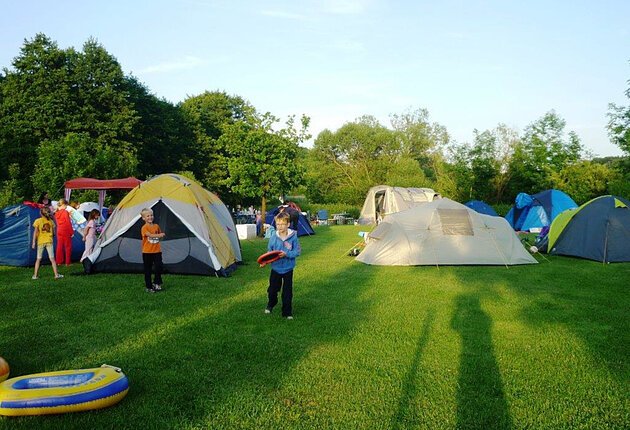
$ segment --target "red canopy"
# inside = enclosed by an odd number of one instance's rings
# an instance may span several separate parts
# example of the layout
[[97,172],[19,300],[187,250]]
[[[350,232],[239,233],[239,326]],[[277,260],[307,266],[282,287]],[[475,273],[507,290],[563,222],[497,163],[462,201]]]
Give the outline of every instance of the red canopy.
[[127,177],[129,178],[115,179],[107,179],[103,180],[90,178],[76,178],[65,182],[65,189],[64,196],[66,200],[69,200],[73,189],[82,189],[99,190],[99,208],[103,207],[105,195],[105,190],[112,189],[132,189],[139,185],[142,181],[134,177]]
[[76,178],[65,182],[65,189],[89,189],[96,190],[119,189],[131,189],[144,182],[134,177],[127,177],[129,178],[117,179],[104,179],[104,180],[89,178]]

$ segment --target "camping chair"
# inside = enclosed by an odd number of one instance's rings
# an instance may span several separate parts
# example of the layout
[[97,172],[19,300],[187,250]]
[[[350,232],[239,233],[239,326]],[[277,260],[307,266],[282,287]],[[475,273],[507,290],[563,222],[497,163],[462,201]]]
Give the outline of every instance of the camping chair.
[[328,211],[324,209],[317,211],[317,219],[318,225],[328,225]]

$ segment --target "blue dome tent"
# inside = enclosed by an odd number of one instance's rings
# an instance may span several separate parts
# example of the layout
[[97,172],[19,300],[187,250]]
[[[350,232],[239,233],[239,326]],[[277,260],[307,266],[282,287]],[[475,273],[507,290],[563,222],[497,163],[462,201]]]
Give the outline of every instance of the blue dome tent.
[[463,204],[481,214],[489,215],[494,216],[499,216],[496,212],[491,206],[486,203],[482,201],[476,200],[471,200]]
[[[36,249],[31,248],[34,221],[40,217],[40,210],[38,205],[34,203],[28,202],[6,207],[0,213],[0,265],[28,267],[34,265],[36,258]],[[78,261],[83,254],[85,245],[80,234],[75,231],[72,241],[72,250],[71,261]],[[49,262],[45,255],[41,262],[45,264]],[[56,235],[53,243],[56,249]]]
[[285,204],[287,205],[282,205],[266,212],[265,223],[275,227],[275,216],[279,213],[281,208],[290,215],[291,222],[290,223],[290,228],[297,231],[298,236],[311,235],[315,234],[315,233],[308,220],[294,204]]
[[515,204],[505,217],[512,227],[518,231],[526,231],[539,230],[546,226],[549,226],[560,213],[568,209],[577,208],[577,204],[568,195],[561,191],[553,189],[549,189],[533,195],[525,193],[519,193],[515,200]]

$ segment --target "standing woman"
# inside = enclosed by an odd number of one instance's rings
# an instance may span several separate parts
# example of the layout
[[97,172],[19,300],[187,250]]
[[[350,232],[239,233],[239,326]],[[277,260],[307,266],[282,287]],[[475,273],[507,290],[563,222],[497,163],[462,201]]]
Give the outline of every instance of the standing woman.
[[51,213],[52,213],[52,207],[51,202],[49,197],[48,192],[43,192],[40,196],[38,202],[40,204],[48,208]]
[[72,241],[72,237],[74,233],[71,222],[69,212],[66,210],[67,206],[67,201],[63,198],[58,201],[57,210],[54,214],[55,220],[57,224],[57,247],[55,252],[57,265],[65,264],[68,267],[71,263]]

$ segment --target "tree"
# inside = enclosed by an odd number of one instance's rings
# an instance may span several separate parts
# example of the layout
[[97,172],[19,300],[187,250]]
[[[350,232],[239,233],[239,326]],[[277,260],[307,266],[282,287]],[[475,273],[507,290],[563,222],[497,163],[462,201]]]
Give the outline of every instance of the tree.
[[116,178],[132,176],[136,173],[137,160],[133,151],[121,151],[101,139],[94,139],[86,133],[69,133],[60,139],[43,141],[38,150],[38,166],[33,175],[33,182],[38,189],[44,190],[52,183],[56,190],[61,188],[67,179],[77,177]]
[[331,164],[322,163],[314,154],[314,149],[301,148],[298,154],[298,159],[304,172],[304,182],[301,188],[296,192],[304,194],[309,202],[328,203],[333,203],[337,201],[334,194],[339,179],[334,177],[337,173]]
[[230,148],[224,145],[232,144],[230,139],[220,140],[225,128],[239,121],[245,123],[256,116],[254,107],[241,97],[220,91],[207,92],[188,98],[179,106],[189,127],[193,134],[193,148],[195,155],[191,164],[190,168],[206,187],[219,194],[225,199],[231,192],[227,185],[228,169],[227,163],[230,156]]
[[[347,202],[353,204],[360,204],[369,188],[382,182],[399,159],[401,154],[400,145],[394,132],[381,125],[374,117],[364,116],[353,122],[347,123],[335,132],[325,130],[320,133],[315,141],[311,154],[316,175],[322,175],[322,181],[326,181],[330,190],[330,199]],[[326,172],[325,180],[321,172]]]
[[16,162],[8,166],[8,177],[12,179],[0,181],[0,208],[3,208],[9,205],[14,204],[19,201],[24,200],[23,196],[18,194],[20,191],[18,184],[17,178],[20,177],[20,171],[19,166]]
[[391,186],[406,187],[428,187],[431,185],[429,180],[426,177],[417,160],[416,159],[404,156],[400,156],[397,160],[391,167],[387,173],[384,183],[385,183]]
[[572,131],[565,133],[566,121],[552,110],[539,119],[530,124],[525,130],[522,140],[523,144],[516,147],[509,168],[511,173],[510,194],[515,195],[519,192],[535,193],[543,189],[552,187],[551,173],[559,171],[580,159],[583,153],[583,147],[576,133]]
[[[608,126],[609,136],[612,142],[618,146],[628,155],[630,155],[630,106],[619,106],[613,103],[609,104],[608,118],[609,118]],[[625,92],[626,97],[630,100],[630,79],[628,82],[629,87]]]
[[126,87],[129,94],[129,99],[138,115],[138,119],[132,130],[132,140],[136,143],[138,163],[138,174],[142,177],[148,177],[164,173],[181,171],[192,168],[196,157],[194,145],[195,139],[192,131],[181,108],[163,99],[159,99],[148,91],[145,85],[140,82],[134,77],[126,77]]
[[[74,107],[71,102],[71,88],[69,84],[72,68],[71,64],[77,53],[71,50],[64,51],[58,48],[57,44],[42,34],[37,34],[33,40],[25,42],[18,56],[13,61],[13,70],[3,69],[3,75],[0,81],[0,153],[0,179],[14,179],[18,181],[19,194],[35,195],[29,174],[35,170],[37,148],[41,140],[49,138],[58,138],[67,125],[67,112]],[[16,163],[22,166],[20,178],[11,178],[7,176],[9,172],[8,166]]]
[[449,155],[449,162],[446,167],[447,176],[451,181],[448,187],[438,189],[442,194],[457,201],[464,202],[473,198],[474,180],[470,159],[470,145],[466,144],[453,144],[448,147]]
[[500,123],[495,129],[482,131],[474,130],[474,140],[472,144],[459,144],[450,146],[448,173],[455,185],[455,189],[450,191],[452,196],[458,200],[463,201],[473,199],[484,200],[493,203],[501,202],[511,174],[509,166],[515,150],[520,144],[520,139],[517,132]]
[[394,114],[390,115],[390,119],[392,127],[400,141],[402,153],[405,157],[410,157],[416,160],[422,169],[425,176],[434,181],[438,180],[438,173],[441,169],[440,166],[443,162],[443,155],[446,148],[450,141],[450,137],[445,127],[437,123],[429,121],[429,113],[427,109],[408,110],[401,114]]
[[582,204],[600,195],[606,194],[609,184],[615,177],[615,172],[602,164],[595,163],[591,161],[583,161],[566,166],[559,172],[552,172],[553,187],[563,191],[572,197],[576,203]]
[[[126,89],[124,75],[118,61],[93,39],[88,39],[80,53],[71,48],[63,50],[43,34],[39,34],[31,41],[26,41],[19,56],[13,61],[13,71],[5,70],[0,89],[0,144],[5,157],[4,163],[9,164],[19,162],[25,171],[37,173],[22,176],[24,193],[34,195],[35,188],[42,190],[58,190],[65,180],[76,175],[76,171],[83,171],[86,175],[110,177],[119,171],[129,171],[137,165],[135,158],[135,144],[132,139],[132,132],[138,118]],[[95,167],[98,163],[71,165],[65,157],[68,152],[68,144],[78,140],[84,145],[88,155],[98,160],[105,159],[109,162],[103,172],[86,170],[86,166]],[[70,167],[65,178],[59,177],[58,164],[38,163],[37,155],[57,153],[63,164]],[[126,165],[110,164],[120,162]]]
[[266,213],[266,200],[273,196],[283,195],[303,182],[303,172],[300,165],[296,161],[299,143],[311,137],[307,134],[310,118],[302,116],[299,130],[295,129],[294,117],[290,117],[283,128],[275,129],[280,120],[268,112],[261,116],[254,113],[248,117],[223,126],[223,133],[218,140],[219,145],[228,149],[227,168],[229,175],[225,182],[235,192],[245,196],[261,198],[262,213]]

